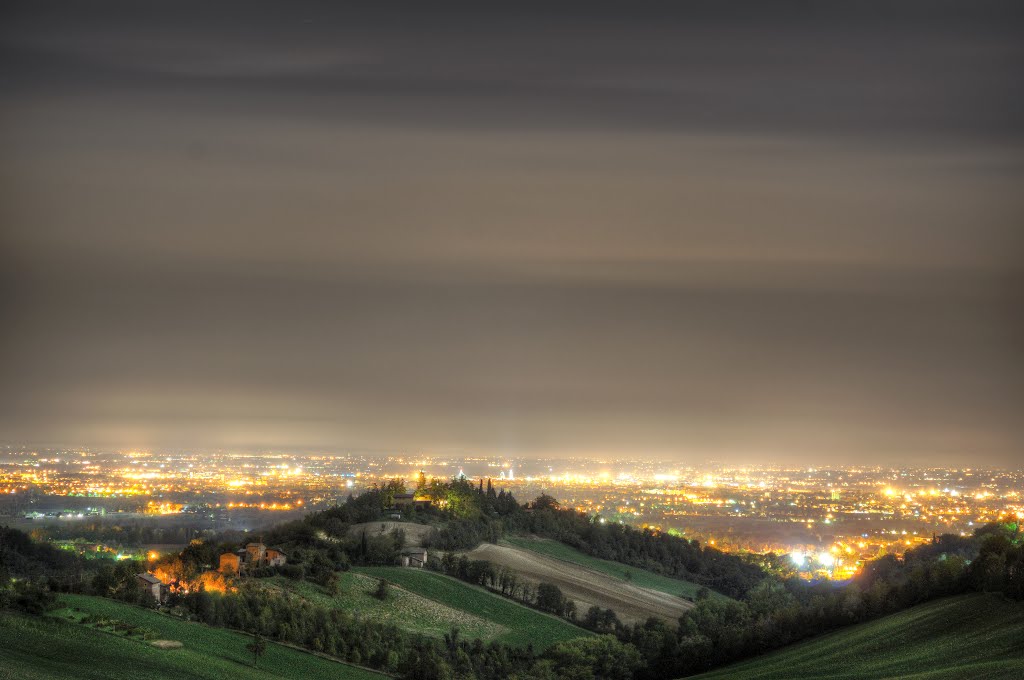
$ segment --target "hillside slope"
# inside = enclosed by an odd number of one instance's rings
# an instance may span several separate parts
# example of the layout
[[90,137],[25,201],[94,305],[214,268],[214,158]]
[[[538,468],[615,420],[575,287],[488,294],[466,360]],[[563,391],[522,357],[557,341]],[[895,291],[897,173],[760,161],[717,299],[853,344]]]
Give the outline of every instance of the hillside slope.
[[123,637],[54,617],[36,618],[0,612],[0,677],[4,680],[51,680],[74,678],[102,680],[175,679],[267,678],[381,680],[387,676],[269,642],[257,669],[252,666],[252,655],[245,649],[251,638],[240,633],[187,622],[107,599],[82,596],[63,596],[62,602],[98,616],[113,618],[155,631],[161,638],[183,643],[180,649],[158,649],[146,642]]
[[264,586],[293,593],[320,606],[343,611],[366,619],[397,626],[408,631],[440,638],[454,627],[458,627],[463,636],[470,639],[478,638],[488,642],[495,639],[505,639],[514,632],[507,627],[458,608],[449,606],[401,587],[392,588],[385,603],[373,596],[379,579],[363,574],[351,571],[339,573],[338,593],[333,597],[322,587],[308,581],[296,581],[280,577],[264,580]]
[[[591,556],[555,540],[529,537],[508,537],[507,542],[516,547],[533,551],[543,555],[598,571],[619,580],[644,588],[680,597],[694,598],[701,586],[692,582],[667,576],[624,564]],[[723,598],[727,599],[725,595],[709,590],[711,597]]]
[[421,524],[411,522],[393,521],[374,521],[351,525],[348,531],[348,535],[353,538],[357,538],[365,531],[368,536],[374,536],[388,534],[395,530],[401,530],[405,535],[405,546],[409,548],[422,546],[424,540],[429,534],[433,528],[431,525]]
[[520,577],[535,583],[545,582],[557,585],[568,598],[574,600],[580,613],[584,613],[592,605],[613,609],[622,621],[629,622],[643,622],[653,615],[673,624],[693,604],[678,596],[628,583],[621,577],[612,576],[587,566],[575,565],[529,550],[509,545],[483,544],[466,554],[472,559],[483,559],[500,566],[506,566],[516,572]]
[[496,637],[499,641],[516,646],[532,644],[535,650],[543,650],[560,641],[591,635],[591,633],[562,619],[530,608],[480,588],[441,574],[425,570],[397,567],[360,567],[358,572],[386,580],[408,591],[500,626],[504,630]]
[[881,680],[911,678],[917,680],[1024,679],[1024,604],[1009,602],[994,594],[974,594],[940,600],[789,647],[761,657],[722,668],[696,677],[702,680]]

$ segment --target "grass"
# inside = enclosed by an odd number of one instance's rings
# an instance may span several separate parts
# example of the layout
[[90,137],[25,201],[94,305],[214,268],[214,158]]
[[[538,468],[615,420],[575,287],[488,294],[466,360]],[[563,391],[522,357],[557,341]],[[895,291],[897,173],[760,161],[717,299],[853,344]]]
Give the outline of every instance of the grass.
[[916,680],[1024,679],[1024,604],[1009,602],[993,594],[974,594],[943,599],[801,643],[758,658],[732,665],[697,677],[703,680],[843,680],[912,678]]
[[465,637],[485,640],[502,639],[510,632],[507,627],[461,609],[455,608],[405,589],[393,588],[384,603],[372,596],[379,580],[366,575],[349,571],[339,573],[338,595],[332,598],[323,587],[307,581],[296,581],[280,577],[265,580],[267,584],[298,595],[318,605],[341,610],[371,620],[395,625],[409,631],[440,638],[456,625]]
[[358,572],[378,578],[382,578],[410,592],[503,626],[507,631],[496,638],[500,641],[515,646],[533,645],[534,649],[540,651],[560,641],[586,636],[590,633],[559,618],[539,612],[500,596],[441,574],[420,569],[396,567],[359,567]]
[[[386,676],[269,642],[257,669],[252,667],[252,655],[245,649],[251,638],[240,633],[187,622],[137,607],[101,598],[66,595],[61,598],[67,609],[55,611],[51,617],[37,618],[0,612],[0,678],[7,680],[53,680],[72,677],[90,680],[185,679],[289,678],[304,679],[380,680]],[[115,620],[154,631],[158,638],[183,642],[181,649],[160,650],[143,641],[113,634],[74,622],[83,616],[78,609],[92,615]]]
[[[694,599],[701,586],[691,582],[666,576],[613,561],[593,557],[555,540],[518,537],[509,537],[506,542],[516,547],[532,551],[545,556],[589,568],[624,582],[629,582],[640,587],[672,595]],[[712,597],[728,599],[725,595],[710,590]]]

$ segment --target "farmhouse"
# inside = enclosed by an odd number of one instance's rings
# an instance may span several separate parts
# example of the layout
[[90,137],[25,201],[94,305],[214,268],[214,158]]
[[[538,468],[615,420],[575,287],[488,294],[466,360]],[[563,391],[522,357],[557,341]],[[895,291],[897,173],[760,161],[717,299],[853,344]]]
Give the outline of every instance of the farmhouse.
[[405,507],[411,507],[414,501],[414,494],[408,493],[401,494],[394,494],[393,499],[393,506],[398,508]]
[[417,499],[415,494],[411,493],[406,493],[402,494],[395,494],[393,497],[393,506],[396,508],[413,508],[422,509],[430,507],[432,503],[431,499],[422,497]]
[[427,560],[427,553],[426,549],[420,548],[410,548],[412,549],[403,550],[401,554],[401,566],[406,567],[415,567],[420,568],[425,567]]
[[141,573],[137,575],[137,586],[143,591],[149,594],[157,603],[161,603],[165,598],[167,590],[167,586],[158,578],[154,575],[149,573]]
[[245,548],[246,555],[246,562],[252,564],[260,564],[265,560],[266,546],[260,542],[256,543],[248,543]]
[[219,562],[219,572],[226,574],[238,574],[240,570],[241,562],[240,556],[234,553],[225,553],[220,555]]
[[219,556],[219,571],[223,574],[233,573],[240,574],[248,569],[266,566],[274,567],[286,564],[287,558],[284,552],[275,548],[269,548],[261,542],[253,542],[247,544],[244,548],[231,553],[224,553]]
[[287,559],[285,553],[277,549],[272,548],[268,548],[265,554],[266,564],[269,566],[281,566],[286,564]]

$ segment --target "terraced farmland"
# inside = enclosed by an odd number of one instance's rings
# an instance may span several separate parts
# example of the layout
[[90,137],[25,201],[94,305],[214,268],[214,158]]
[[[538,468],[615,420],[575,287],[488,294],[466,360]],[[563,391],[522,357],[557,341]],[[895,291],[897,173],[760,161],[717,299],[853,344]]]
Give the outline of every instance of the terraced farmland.
[[[506,542],[516,547],[526,549],[550,557],[585,567],[640,587],[682,597],[694,598],[701,586],[692,582],[674,578],[619,563],[590,556],[560,542],[547,539],[520,537],[509,537]],[[727,599],[724,595],[711,590],[711,597]]]
[[358,572],[379,578],[383,578],[403,589],[447,606],[497,624],[507,629],[496,638],[508,644],[523,646],[532,643],[535,649],[542,650],[559,641],[590,635],[590,633],[559,618],[539,612],[502,597],[438,573],[417,569],[394,567],[359,567]]
[[940,600],[789,647],[765,656],[729,666],[697,677],[702,680],[894,680],[900,677],[920,680],[966,680],[970,679],[1007,680],[1024,678],[1024,603],[1009,602],[993,594],[974,594]]
[[466,554],[472,559],[483,559],[498,565],[507,566],[521,577],[534,583],[545,582],[556,584],[567,597],[575,601],[579,612],[584,612],[592,605],[613,609],[624,622],[642,622],[654,615],[674,625],[680,616],[693,605],[679,596],[652,589],[645,588],[625,581],[623,576],[616,577],[590,567],[573,564],[525,549],[509,545],[483,544]]
[[253,668],[251,654],[245,649],[251,638],[239,633],[183,621],[140,608],[100,598],[67,595],[62,597],[62,602],[92,614],[151,629],[161,638],[181,642],[183,646],[177,649],[159,649],[146,642],[128,639],[58,618],[33,618],[7,613],[0,614],[0,677],[4,680],[53,680],[69,678],[83,678],[88,680],[189,679],[260,679],[267,678],[379,680],[387,676],[268,642],[266,654],[260,659],[258,668]]

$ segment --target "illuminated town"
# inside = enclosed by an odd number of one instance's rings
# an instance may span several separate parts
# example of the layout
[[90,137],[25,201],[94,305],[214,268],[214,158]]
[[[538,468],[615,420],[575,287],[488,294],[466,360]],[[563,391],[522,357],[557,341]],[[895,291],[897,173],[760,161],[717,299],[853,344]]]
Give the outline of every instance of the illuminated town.
[[[523,501],[546,493],[602,522],[620,522],[685,536],[731,552],[788,555],[790,566],[807,577],[844,579],[855,574],[863,562],[887,554],[899,554],[942,533],[968,535],[975,527],[991,521],[1016,522],[1024,518],[1024,471],[931,468],[895,469],[876,467],[816,468],[706,466],[668,469],[656,463],[631,464],[565,460],[513,460],[484,457],[388,456],[268,453],[158,453],[145,451],[35,450],[7,448],[0,459],[0,510],[4,522],[24,528],[88,521],[134,520],[167,526],[187,524],[194,528],[250,530],[344,501],[347,496],[397,477],[414,489],[421,472],[432,478],[490,479]],[[88,546],[93,549],[156,557],[152,546]],[[171,551],[177,546],[170,542],[157,548]]]

